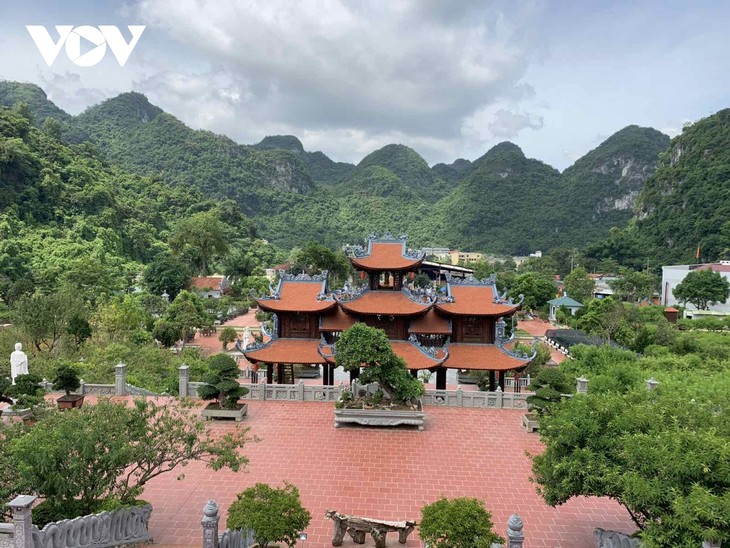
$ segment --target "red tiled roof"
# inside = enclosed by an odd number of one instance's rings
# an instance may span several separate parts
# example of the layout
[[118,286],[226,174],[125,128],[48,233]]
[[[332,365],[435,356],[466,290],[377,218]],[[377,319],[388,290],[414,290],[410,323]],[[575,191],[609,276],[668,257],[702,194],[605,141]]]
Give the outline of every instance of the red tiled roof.
[[436,309],[447,314],[453,315],[476,316],[498,316],[511,315],[520,308],[519,304],[510,305],[494,303],[494,290],[492,285],[449,285],[449,286],[451,296],[455,297],[453,303],[436,303]]
[[367,291],[361,296],[353,300],[345,302],[340,301],[340,306],[348,312],[355,314],[361,314],[374,315],[378,314],[398,316],[405,316],[421,314],[427,311],[432,305],[419,303],[412,300],[400,291],[392,291],[384,290],[382,291]]
[[316,339],[299,339],[281,338],[273,341],[269,345],[259,349],[244,352],[246,359],[252,363],[262,362],[269,363],[283,363],[322,364],[327,362],[319,353],[318,348],[321,340]]
[[448,319],[438,315],[434,309],[430,309],[425,315],[415,318],[410,322],[409,333],[422,334],[451,334],[452,328]]
[[730,272],[730,265],[718,263],[712,263],[710,264],[705,264],[696,268],[696,270],[711,270],[714,272]]
[[322,316],[320,320],[320,330],[329,331],[343,331],[357,323],[357,319],[347,314],[338,306],[334,311]]
[[414,344],[408,341],[392,340],[390,342],[394,353],[405,360],[408,369],[428,369],[439,366],[443,361],[446,355],[443,351],[437,352],[436,357],[432,358],[424,353]]
[[483,344],[452,343],[448,347],[449,355],[443,366],[448,368],[476,370],[485,370],[504,371],[521,368],[528,364],[528,360],[521,360],[507,354],[495,345]]
[[209,276],[205,277],[193,277],[190,282],[190,287],[195,289],[202,290],[209,289],[216,290],[220,290],[220,285],[223,279],[223,276]]
[[313,313],[326,311],[336,306],[335,300],[318,300],[318,296],[322,290],[322,281],[294,281],[282,280],[279,293],[279,299],[255,299],[262,310],[274,312],[306,312]]
[[350,257],[351,262],[357,269],[370,270],[383,270],[406,271],[413,270],[419,266],[423,261],[423,257],[417,259],[404,257],[405,247],[405,241],[401,240],[384,242],[372,241],[369,242],[369,255],[362,257]]

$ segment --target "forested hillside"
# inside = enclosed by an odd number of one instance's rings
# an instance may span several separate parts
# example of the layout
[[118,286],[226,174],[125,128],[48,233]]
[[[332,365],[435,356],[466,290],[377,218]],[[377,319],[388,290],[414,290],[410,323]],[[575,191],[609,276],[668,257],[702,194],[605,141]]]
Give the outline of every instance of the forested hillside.
[[500,143],[474,162],[463,159],[430,167],[417,152],[403,145],[390,144],[368,155],[357,166],[333,161],[321,152],[308,152],[294,135],[270,136],[251,146],[241,145],[224,136],[189,128],[176,118],[154,106],[141,93],[126,93],[90,108],[73,118],[54,105],[37,86],[3,81],[0,85],[0,105],[14,106],[23,103],[36,126],[68,143],[89,142],[110,163],[143,176],[157,177],[172,185],[191,187],[213,200],[232,199],[254,221],[261,235],[286,250],[315,239],[333,248],[363,239],[370,231],[408,232],[413,245],[442,245],[489,252],[520,253],[563,246],[578,247],[605,240],[611,226],[625,227],[643,180],[653,172],[659,152],[665,148],[667,138],[655,130],[631,126],[619,132],[562,173],[537,160],[527,159],[516,144]]

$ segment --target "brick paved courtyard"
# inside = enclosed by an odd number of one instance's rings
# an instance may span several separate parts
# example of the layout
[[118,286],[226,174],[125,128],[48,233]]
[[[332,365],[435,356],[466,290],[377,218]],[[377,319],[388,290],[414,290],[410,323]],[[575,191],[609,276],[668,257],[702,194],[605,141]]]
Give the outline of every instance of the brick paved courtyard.
[[[596,526],[629,532],[634,530],[626,512],[613,501],[602,499],[577,499],[555,510],[545,506],[528,480],[530,465],[524,451],[537,452],[541,447],[537,435],[526,434],[521,428],[521,411],[427,407],[426,431],[420,433],[410,429],[333,428],[333,405],[327,403],[268,402],[250,401],[246,423],[261,440],[245,449],[252,462],[247,473],[213,472],[200,463],[193,463],[183,470],[186,478],[178,482],[173,474],[156,478],[142,496],[154,505],[151,527],[156,544],[186,546],[201,545],[200,521],[203,504],[212,497],[221,505],[221,524],[224,529],[225,511],[237,493],[259,481],[279,486],[286,479],[300,488],[303,503],[313,515],[308,531],[309,539],[303,546],[321,547],[330,545],[331,523],[323,518],[326,509],[384,519],[420,519],[420,507],[444,495],[477,497],[485,501],[502,535],[510,513],[518,512],[525,522],[526,547],[593,547],[592,531]],[[231,422],[213,422],[210,427],[222,434],[233,427]],[[407,546],[421,546],[415,533]],[[391,534],[387,546],[398,546],[395,535]],[[357,546],[350,540],[343,546]],[[365,546],[374,546],[369,538]]]

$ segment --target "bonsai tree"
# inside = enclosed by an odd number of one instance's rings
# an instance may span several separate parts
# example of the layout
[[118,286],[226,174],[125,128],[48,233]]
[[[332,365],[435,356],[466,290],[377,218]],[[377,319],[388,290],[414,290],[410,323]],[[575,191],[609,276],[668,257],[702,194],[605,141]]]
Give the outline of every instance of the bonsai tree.
[[198,388],[198,396],[205,400],[215,400],[221,409],[236,409],[238,405],[238,400],[248,393],[248,389],[241,386],[238,381],[239,371],[238,367],[234,359],[225,354],[219,354],[212,356],[209,360],[209,371],[204,377],[202,381],[206,383]]
[[38,375],[32,374],[26,374],[24,375],[18,375],[15,379],[16,384],[9,387],[5,393],[15,400],[14,407],[19,408],[29,408],[33,406],[38,405],[43,402],[43,398],[44,392],[40,385],[42,380]]
[[568,394],[574,392],[574,386],[568,380],[564,373],[558,369],[541,369],[537,374],[528,389],[534,391],[534,395],[529,396],[525,399],[540,416],[548,412],[552,407],[563,399],[562,394]]
[[222,344],[223,351],[227,349],[227,345],[235,341],[237,337],[236,330],[232,327],[228,326],[228,327],[223,328],[219,336],[219,340]]
[[286,482],[284,488],[273,488],[266,484],[258,483],[239,494],[229,508],[227,518],[227,526],[229,530],[244,529],[253,529],[255,540],[260,548],[267,548],[271,542],[282,542],[291,547],[295,546],[300,532],[309,525],[311,518],[310,512],[301,506],[298,488]]
[[382,329],[370,327],[362,323],[357,323],[342,334],[336,345],[336,364],[348,371],[361,367],[366,367],[360,377],[363,383],[377,382],[389,399],[396,403],[406,403],[417,399],[424,394],[424,386],[422,382],[414,377],[408,372],[405,361],[401,358],[394,354],[386,334]]
[[80,382],[79,375],[76,369],[68,365],[61,365],[56,372],[56,376],[53,380],[53,388],[56,390],[63,390],[66,396],[70,396],[71,392],[80,388]]
[[419,537],[432,548],[490,548],[493,543],[505,543],[504,539],[492,531],[493,525],[490,512],[485,509],[482,501],[474,498],[462,498],[450,499],[443,498],[422,508],[422,518],[419,528]]

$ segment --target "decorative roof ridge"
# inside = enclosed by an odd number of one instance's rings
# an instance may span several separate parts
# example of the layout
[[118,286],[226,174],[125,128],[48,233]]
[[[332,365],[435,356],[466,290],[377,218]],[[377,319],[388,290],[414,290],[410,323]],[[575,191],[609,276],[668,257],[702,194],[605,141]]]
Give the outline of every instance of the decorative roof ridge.
[[504,345],[514,340],[514,333],[509,339],[499,342],[495,346],[501,350],[504,354],[522,361],[531,361],[536,357],[537,353],[537,349],[536,345],[538,341],[538,337],[534,337],[531,346],[532,352],[533,353],[529,355],[523,352],[515,350],[511,350],[504,347]]
[[431,306],[436,302],[438,295],[430,288],[420,288],[412,290],[405,286],[403,286],[400,291],[411,300],[416,303]]
[[271,333],[266,327],[266,322],[260,323],[262,336],[268,337],[271,339],[266,342],[260,341],[249,344],[245,350],[241,350],[242,353],[250,352],[266,348],[279,339],[278,334],[278,323],[279,319],[277,314],[272,314],[272,328]]
[[371,290],[367,285],[363,285],[359,287],[354,289],[350,288],[349,284],[345,284],[342,289],[336,290],[333,292],[334,298],[337,302],[350,302],[358,299]]
[[448,339],[445,345],[440,350],[444,352],[444,356],[441,358],[436,357],[438,350],[435,346],[425,347],[419,342],[415,334],[411,334],[406,342],[410,343],[414,346],[427,357],[439,363],[443,363],[447,360],[449,355],[448,346]]
[[[323,335],[321,335],[319,344],[317,350],[320,355],[327,361],[330,362],[334,361],[335,354],[336,352],[334,343],[328,343]],[[325,351],[325,347],[329,347],[331,349],[331,353]]]
[[372,254],[372,243],[402,243],[402,257],[407,259],[420,260],[425,257],[425,252],[421,250],[406,249],[407,234],[402,234],[397,237],[393,236],[388,230],[380,237],[375,233],[369,233],[367,240],[367,249],[360,245],[347,246],[347,251],[350,256],[356,259],[368,257]]
[[505,291],[500,297],[496,287],[496,275],[494,272],[487,278],[478,279],[473,277],[461,278],[452,277],[451,273],[447,272],[445,274],[447,282],[448,295],[445,297],[441,297],[439,302],[451,303],[456,301],[451,294],[450,285],[478,287],[481,286],[491,286],[493,289],[493,304],[500,304],[512,306],[521,305],[525,299],[524,294],[518,295],[519,300],[516,304],[511,297],[507,297],[509,291]]
[[275,289],[269,282],[269,295],[257,295],[255,289],[251,288],[249,292],[252,298],[256,300],[280,300],[283,282],[294,282],[317,283],[321,283],[321,288],[320,292],[317,296],[317,301],[334,300],[331,294],[327,293],[327,288],[328,270],[321,270],[320,274],[310,275],[304,272],[295,275],[287,273],[284,269],[279,269],[279,280]]

